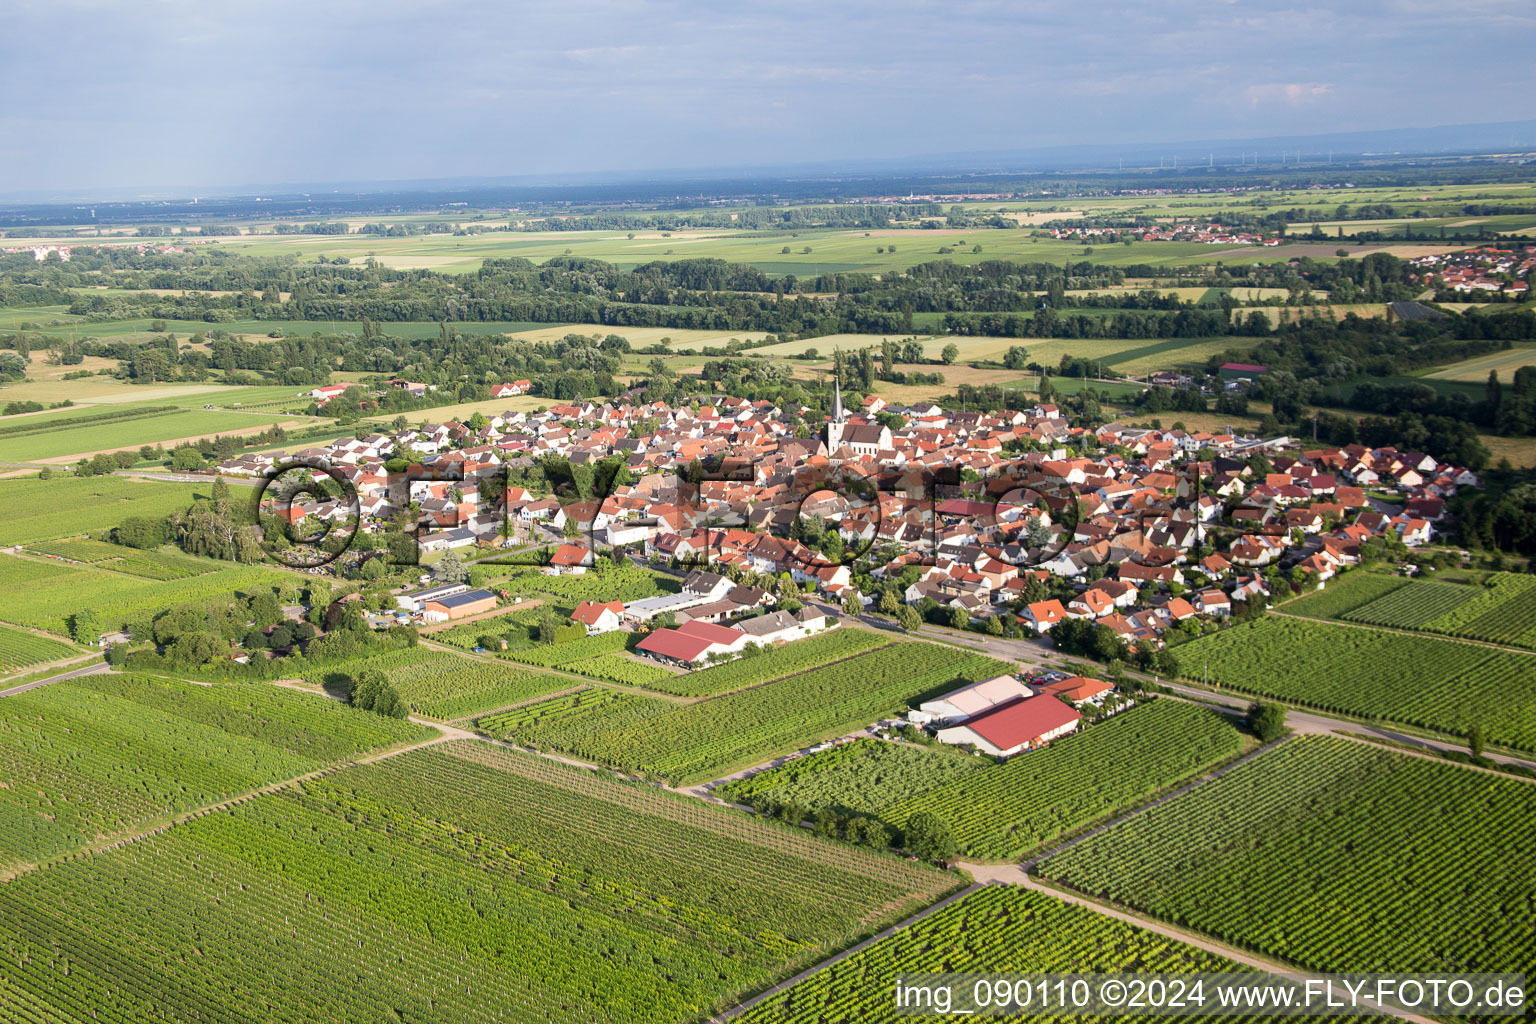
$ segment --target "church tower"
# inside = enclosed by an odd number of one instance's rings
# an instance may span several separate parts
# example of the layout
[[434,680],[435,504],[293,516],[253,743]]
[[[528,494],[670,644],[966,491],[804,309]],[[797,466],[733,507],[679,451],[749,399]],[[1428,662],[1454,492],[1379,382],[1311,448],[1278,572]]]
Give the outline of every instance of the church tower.
[[834,395],[831,412],[831,417],[826,429],[826,442],[828,454],[835,452],[842,444],[843,435],[847,425],[847,415],[842,403],[840,388],[840,379],[834,377]]

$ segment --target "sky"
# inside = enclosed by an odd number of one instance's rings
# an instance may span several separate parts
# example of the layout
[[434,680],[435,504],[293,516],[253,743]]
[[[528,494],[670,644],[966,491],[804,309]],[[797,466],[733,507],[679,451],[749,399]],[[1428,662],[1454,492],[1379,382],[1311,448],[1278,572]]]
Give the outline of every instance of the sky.
[[40,190],[605,173],[879,159],[1067,145],[1237,138],[1526,119],[1536,83],[1536,4],[1528,0],[1350,0],[1324,7],[1265,0],[1084,0],[915,3],[902,0],[659,0],[500,0],[260,0],[5,0],[0,10],[0,193]]

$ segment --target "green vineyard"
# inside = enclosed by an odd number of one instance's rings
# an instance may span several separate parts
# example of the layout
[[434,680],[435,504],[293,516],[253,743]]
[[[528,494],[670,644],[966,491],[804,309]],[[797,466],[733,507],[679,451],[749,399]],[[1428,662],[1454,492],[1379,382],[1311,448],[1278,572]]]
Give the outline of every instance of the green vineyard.
[[9,951],[0,986],[11,1019],[171,1020],[312,1021],[548,1022],[629,1024],[700,1017],[823,956],[859,935],[953,889],[956,878],[908,862],[823,843],[805,833],[476,743],[422,751],[340,773],[203,818],[103,856],[68,863],[0,888],[0,944]]
[[[659,699],[635,698],[643,703],[612,712],[597,710],[568,725],[514,732],[512,739],[547,746],[615,768],[653,773],[681,784],[708,780],[749,764],[861,727],[882,716],[900,711],[906,702],[960,680],[973,681],[1008,672],[1011,666],[986,657],[932,644],[901,642],[822,667],[697,703],[679,706]],[[636,707],[647,709],[637,717]]]
[[91,594],[91,607],[103,629],[118,629],[133,615],[156,612],[183,603],[230,599],[233,592],[275,585],[293,578],[282,570],[222,562],[193,562],[208,571],[184,578],[146,578],[96,567],[43,562],[7,557],[0,560],[0,586],[27,585],[27,597],[7,616],[13,621],[63,636],[68,635],[68,620],[81,607],[80,594]]
[[649,686],[664,678],[671,678],[675,675],[665,668],[616,654],[608,654],[569,663],[562,666],[565,670],[581,675],[623,684],[638,686]]
[[1240,753],[1245,740],[1227,717],[1203,708],[1163,698],[1131,709],[1037,751],[1030,751],[891,806],[881,815],[899,827],[914,813],[931,811],[947,822],[964,853],[982,859],[1015,859],[1066,833],[1113,814]]
[[1331,619],[1340,617],[1404,586],[1410,581],[1404,578],[1356,569],[1345,573],[1328,582],[1325,590],[1312,592],[1282,605],[1283,612],[1305,617]]
[[25,630],[0,624],[0,674],[13,672],[29,666],[63,659],[81,653],[80,649],[62,641],[40,636]]
[[829,808],[841,814],[858,813],[877,815],[895,803],[988,768],[993,762],[946,747],[933,747],[865,738],[797,759],[713,790],[714,795],[732,802],[747,804],[761,797],[780,804],[797,803],[809,809]]
[[[901,1015],[894,1005],[893,992],[899,978],[949,972],[1045,973],[1050,972],[1233,972],[1245,969],[1229,960],[1037,892],[1010,886],[991,886],[972,893],[920,921],[901,930],[834,966],[820,971],[735,1018],[743,1024],[887,1024],[910,1019],[956,1021],[970,1018],[928,1013],[915,1018]],[[1033,1013],[1008,1019],[1043,1021],[1131,1020]],[[1211,1012],[1200,1019],[1243,1019]],[[1166,1020],[1194,1019],[1187,1017],[1162,1017]]]
[[1319,623],[1271,614],[1256,622],[1236,625],[1177,647],[1184,671],[1189,677],[1314,708],[1460,734],[1479,723],[1490,741],[1524,749],[1536,749],[1536,655],[1501,651],[1434,637],[1382,632],[1365,628]]
[[307,681],[321,685],[343,685],[341,679],[370,668],[384,672],[402,697],[418,714],[445,720],[460,718],[526,701],[570,687],[570,680],[486,659],[470,658],[420,647],[414,647],[311,669],[303,675]]
[[200,685],[148,677],[111,675],[68,680],[0,700],[0,772],[9,784],[0,790],[0,868],[33,861],[78,847],[162,815],[201,806],[279,779],[299,776],[362,751],[430,735],[430,730],[267,684]]
[[1041,873],[1077,889],[1314,970],[1423,972],[1524,970],[1536,945],[1536,862],[1520,854],[1536,841],[1536,786],[1337,738],[1302,736],[1173,801],[1152,808],[1045,862]]
[[544,667],[558,667],[602,655],[624,651],[627,640],[634,635],[620,631],[615,631],[563,642],[501,652],[502,656],[521,663]]

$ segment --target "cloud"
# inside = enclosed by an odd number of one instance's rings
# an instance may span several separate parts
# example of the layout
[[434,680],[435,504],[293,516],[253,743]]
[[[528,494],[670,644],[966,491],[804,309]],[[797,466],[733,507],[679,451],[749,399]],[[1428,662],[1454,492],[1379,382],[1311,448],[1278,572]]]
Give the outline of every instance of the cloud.
[[1299,107],[1318,103],[1330,97],[1334,91],[1334,83],[1303,83],[1292,82],[1249,85],[1244,91],[1244,95],[1251,108],[1277,104],[1289,107]]
[[131,5],[95,0],[12,0],[0,4],[0,88],[9,122],[0,134],[0,193],[25,189],[378,179],[726,167],[1050,146],[1310,133],[1434,123],[1528,118],[1523,90],[1497,87],[1465,68],[1519,69],[1536,43],[1536,8],[1527,3],[1474,0],[1453,8],[1427,0],[1358,0],[1328,7],[1311,0],[1121,0],[1109,19],[1100,5],[958,0],[942,5],[911,0],[449,0],[427,5],[415,0],[223,0],[216,4],[163,0]]

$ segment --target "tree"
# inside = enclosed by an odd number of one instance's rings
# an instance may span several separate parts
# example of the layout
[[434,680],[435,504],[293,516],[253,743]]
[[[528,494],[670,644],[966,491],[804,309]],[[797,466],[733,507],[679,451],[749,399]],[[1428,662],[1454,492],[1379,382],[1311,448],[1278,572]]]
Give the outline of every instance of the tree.
[[904,847],[912,854],[921,860],[942,864],[954,857],[957,852],[957,845],[947,825],[934,813],[925,811],[911,815],[906,824]]
[[873,849],[883,849],[890,845],[890,835],[888,829],[876,818],[865,816],[858,816],[849,819],[844,826],[844,838],[850,842]]
[[1011,346],[1006,350],[1003,361],[1005,368],[1012,370],[1022,370],[1026,369],[1028,361],[1027,349],[1023,346]]
[[952,342],[943,348],[941,352],[941,361],[947,365],[953,364],[958,357],[960,353],[959,347]]
[[171,463],[171,470],[179,472],[188,472],[201,469],[206,461],[197,448],[189,446],[178,447],[172,454]]
[[83,644],[91,644],[97,641],[101,633],[100,625],[94,613],[88,607],[72,614],[70,625],[70,635],[75,642]]
[[456,551],[449,550],[433,568],[433,572],[436,579],[446,582],[459,583],[464,582],[468,577],[469,571],[462,558]]
[[904,632],[913,633],[919,630],[923,624],[922,616],[913,605],[904,605],[897,614],[898,621]]
[[1484,757],[1485,740],[1483,727],[1479,724],[1472,724],[1467,731],[1468,751],[1475,760]]
[[845,615],[849,617],[856,617],[862,613],[864,609],[860,595],[856,590],[850,590],[842,602],[842,608]]
[[354,706],[367,710],[374,710],[379,697],[390,685],[388,678],[381,670],[368,668],[360,670],[351,680],[348,695],[349,700]]
[[1249,728],[1262,742],[1269,743],[1279,739],[1286,731],[1286,710],[1283,704],[1261,701],[1252,703],[1248,709],[1246,721]]
[[898,615],[902,607],[899,597],[894,589],[885,589],[882,594],[878,606],[880,613],[888,615]]
[[986,632],[989,636],[1000,637],[1004,635],[1005,631],[1003,616],[995,615],[987,619],[984,627]]

